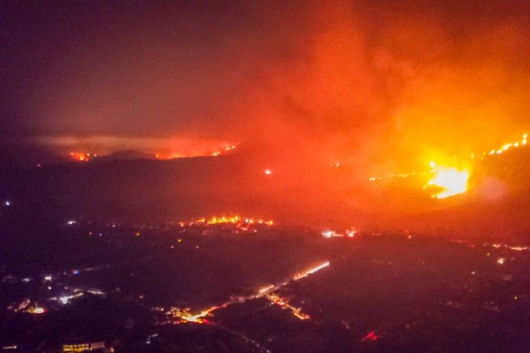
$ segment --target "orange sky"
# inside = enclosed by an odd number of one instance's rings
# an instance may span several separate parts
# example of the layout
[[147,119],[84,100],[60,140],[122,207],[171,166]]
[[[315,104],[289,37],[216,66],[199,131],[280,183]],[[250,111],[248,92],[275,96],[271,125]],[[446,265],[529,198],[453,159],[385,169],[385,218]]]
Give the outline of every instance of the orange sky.
[[407,170],[423,164],[433,155],[465,155],[490,148],[519,137],[528,127],[530,88],[530,24],[530,5],[524,1],[407,1],[365,0],[357,1],[269,1],[265,3],[238,1],[211,1],[198,4],[138,2],[135,6],[124,2],[73,3],[69,1],[33,5],[1,3],[0,45],[4,48],[0,61],[5,84],[1,92],[1,135],[27,141],[38,141],[68,149],[89,145],[106,152],[115,149],[159,149],[187,153],[214,148],[225,144],[261,142],[292,160],[308,158],[323,163],[338,161],[355,163],[375,172]]

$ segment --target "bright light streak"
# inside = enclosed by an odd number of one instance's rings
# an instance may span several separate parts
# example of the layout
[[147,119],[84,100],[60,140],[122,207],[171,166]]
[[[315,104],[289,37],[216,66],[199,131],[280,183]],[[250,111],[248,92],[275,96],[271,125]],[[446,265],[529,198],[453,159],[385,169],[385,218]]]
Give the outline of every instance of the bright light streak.
[[275,286],[273,285],[268,285],[270,286],[263,287],[258,290],[259,295],[260,294],[263,294],[275,288]]
[[318,271],[329,266],[331,262],[327,261],[319,265],[309,269],[304,272],[298,273],[296,276],[295,274],[294,280],[296,281],[306,277]]
[[307,275],[312,274],[320,270],[329,266],[330,264],[330,262],[329,261],[307,271]]

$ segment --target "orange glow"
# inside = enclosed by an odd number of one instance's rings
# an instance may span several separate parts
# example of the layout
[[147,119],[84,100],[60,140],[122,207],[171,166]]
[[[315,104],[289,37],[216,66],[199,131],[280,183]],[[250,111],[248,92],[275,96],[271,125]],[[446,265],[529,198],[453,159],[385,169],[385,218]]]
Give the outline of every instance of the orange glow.
[[270,291],[275,288],[277,288],[273,285],[269,285],[264,287],[263,287],[258,290],[258,294],[260,294],[261,295],[266,293]]
[[467,190],[467,185],[470,173],[464,169],[461,170],[454,167],[440,167],[434,166],[434,175],[428,183],[426,187],[432,186],[440,189],[440,191],[432,195],[433,198],[439,198],[437,199],[445,198],[466,192]]
[[[504,144],[498,148],[493,149],[480,153],[469,155],[471,161],[476,160],[478,155],[483,160],[487,155],[492,156],[498,156],[512,149],[516,149],[526,145],[528,134],[524,133],[520,141],[509,142]],[[423,171],[412,171],[407,173],[395,174],[390,174],[382,176],[374,176],[369,178],[369,181],[379,181],[388,178],[404,178],[428,175],[434,173],[438,174],[436,170],[436,163],[432,160],[429,164],[431,168],[431,172]],[[455,159],[460,163],[469,161],[468,157],[455,157],[452,159],[443,159],[448,163],[453,163]],[[469,175],[469,170],[464,169],[459,171],[463,180],[464,174],[466,171]],[[438,186],[443,187],[442,185],[434,184],[432,179],[426,187],[431,186]],[[454,194],[439,197],[441,196],[434,195],[433,197],[440,198],[451,196]],[[436,158],[444,158],[440,155],[436,155]],[[459,192],[458,193],[464,192],[466,190]]]
[[242,219],[242,218],[236,215],[237,216],[232,216],[228,217],[224,216],[217,217],[213,217],[209,219],[203,218],[190,223],[190,225],[197,224],[206,224],[210,225],[223,224],[232,224],[236,225],[253,224],[263,224],[271,226],[275,223],[271,220],[266,221],[262,219],[258,219],[258,220],[250,218],[246,218]]
[[189,308],[184,309],[172,308],[169,313],[174,317],[180,318],[182,322],[192,322],[201,324],[206,322],[205,318],[213,311],[219,308],[219,306],[213,306],[200,312],[196,314],[190,313]]
[[331,262],[327,261],[321,264],[302,272],[295,275],[294,280],[297,281],[308,276],[329,266]]
[[[179,153],[169,149],[165,150],[155,149],[150,148],[144,151],[149,154],[150,158],[165,160],[194,157],[201,156],[218,156],[229,153],[235,149],[238,145],[230,145],[221,149],[215,150],[215,152],[210,152],[202,150],[194,150],[190,152],[183,151]],[[93,153],[73,151],[69,153],[71,159],[75,161],[86,162],[98,157],[98,155]]]
[[[73,160],[82,162],[86,162],[90,161],[90,153],[71,152],[70,155]],[[96,156],[98,155],[93,155]]]
[[32,307],[28,309],[27,308],[27,312],[31,314],[42,314],[46,312],[47,311],[43,308],[38,306],[34,306],[36,307]]
[[282,298],[275,294],[267,294],[266,297],[271,303],[278,305],[284,309],[290,310],[294,316],[301,320],[306,320],[310,319],[310,316],[303,313],[302,313],[300,308],[296,308],[289,304],[289,303],[286,298]]
[[[497,149],[494,149],[488,152],[491,155],[499,154],[499,155],[506,151],[510,150],[512,148],[518,148],[527,144],[527,136],[529,136],[525,133],[522,138],[521,141],[517,141],[509,143],[504,144],[501,148]],[[486,151],[485,153],[484,151],[483,156],[486,155]]]

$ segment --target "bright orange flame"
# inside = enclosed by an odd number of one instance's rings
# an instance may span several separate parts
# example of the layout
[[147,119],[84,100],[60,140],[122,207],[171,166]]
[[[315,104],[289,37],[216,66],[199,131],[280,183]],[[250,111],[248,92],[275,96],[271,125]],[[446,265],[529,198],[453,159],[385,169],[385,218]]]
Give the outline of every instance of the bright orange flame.
[[[71,152],[70,155],[73,160],[83,162],[88,162],[90,159],[90,153]],[[94,156],[96,156],[95,154]]]
[[466,192],[467,190],[467,185],[470,172],[464,169],[461,170],[454,167],[434,167],[434,175],[427,185],[427,187],[434,186],[442,189],[437,193],[432,196],[439,199],[445,198]]
[[274,223],[273,220],[266,221],[262,219],[258,219],[258,220],[250,218],[240,218],[239,216],[235,216],[227,217],[224,216],[220,217],[213,217],[209,219],[203,218],[190,223],[190,225],[197,224],[206,224],[210,225],[223,224],[232,224],[236,225],[253,224],[265,224],[271,227]]

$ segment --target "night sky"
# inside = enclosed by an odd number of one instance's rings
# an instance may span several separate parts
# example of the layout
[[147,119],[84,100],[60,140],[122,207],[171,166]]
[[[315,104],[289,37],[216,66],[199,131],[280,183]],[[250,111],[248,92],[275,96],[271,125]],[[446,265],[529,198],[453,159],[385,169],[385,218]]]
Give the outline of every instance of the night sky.
[[463,154],[486,150],[519,137],[530,125],[530,2],[498,0],[312,1],[39,1],[0,1],[0,135],[3,150],[13,151],[27,145],[41,146],[63,152],[82,147],[103,153],[124,149],[148,150],[165,149],[195,156],[228,145],[260,141],[278,152],[294,150],[323,162],[345,161],[396,168],[412,161],[424,162],[433,154]]

